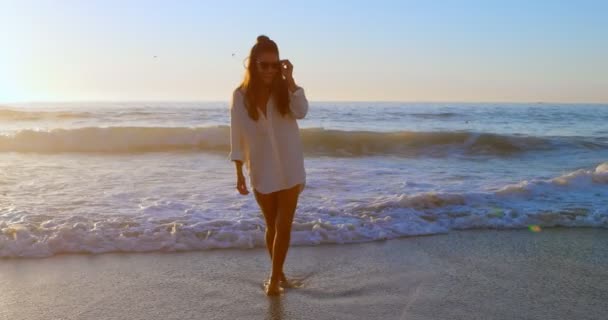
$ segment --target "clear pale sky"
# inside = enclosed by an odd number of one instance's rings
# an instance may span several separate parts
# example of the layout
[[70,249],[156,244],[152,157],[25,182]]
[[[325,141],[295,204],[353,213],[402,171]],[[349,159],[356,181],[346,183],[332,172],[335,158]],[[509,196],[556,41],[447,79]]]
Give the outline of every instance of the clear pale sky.
[[273,1],[33,0],[0,0],[0,102],[47,101],[181,101],[228,100],[244,74],[243,62],[258,34],[266,34],[278,43],[282,58],[289,58],[294,65],[294,75],[311,100],[374,100],[425,101],[608,102],[608,1],[464,1]]

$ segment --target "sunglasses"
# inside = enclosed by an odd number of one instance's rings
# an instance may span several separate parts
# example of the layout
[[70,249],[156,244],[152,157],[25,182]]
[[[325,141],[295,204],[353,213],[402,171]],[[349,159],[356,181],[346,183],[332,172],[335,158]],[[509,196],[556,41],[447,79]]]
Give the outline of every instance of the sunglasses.
[[257,61],[258,66],[263,70],[267,70],[272,69],[276,70],[280,69],[281,63],[279,62],[271,62]]

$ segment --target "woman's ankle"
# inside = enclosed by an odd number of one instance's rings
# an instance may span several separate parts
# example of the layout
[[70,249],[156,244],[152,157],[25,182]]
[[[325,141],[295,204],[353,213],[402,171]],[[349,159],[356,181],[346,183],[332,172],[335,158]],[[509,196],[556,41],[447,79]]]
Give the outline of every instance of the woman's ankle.
[[277,275],[271,274],[271,276],[267,279],[270,281],[286,281],[287,279],[284,273],[285,272],[281,272]]

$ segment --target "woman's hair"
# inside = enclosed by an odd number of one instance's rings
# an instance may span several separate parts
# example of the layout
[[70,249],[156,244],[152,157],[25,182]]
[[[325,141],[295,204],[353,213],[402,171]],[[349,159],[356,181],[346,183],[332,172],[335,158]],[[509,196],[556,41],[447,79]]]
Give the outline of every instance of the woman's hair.
[[[243,82],[239,88],[243,90],[245,94],[245,105],[250,118],[257,121],[259,117],[259,113],[256,104],[264,88],[262,81],[259,76],[257,66],[257,60],[260,54],[268,52],[274,53],[279,57],[279,52],[278,47],[275,42],[264,35],[257,36],[257,42],[251,49]],[[289,111],[289,97],[287,84],[280,74],[280,70],[277,70],[278,73],[271,86],[271,95],[281,115],[285,116]]]

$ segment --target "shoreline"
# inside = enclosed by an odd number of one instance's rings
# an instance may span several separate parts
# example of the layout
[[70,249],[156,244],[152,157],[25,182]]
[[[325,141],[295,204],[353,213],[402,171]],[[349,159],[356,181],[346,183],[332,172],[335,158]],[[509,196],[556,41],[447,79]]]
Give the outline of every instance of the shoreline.
[[[312,244],[291,244],[289,249],[298,248],[320,248],[336,246],[340,247],[345,246],[355,246],[386,242],[389,241],[397,241],[415,238],[439,237],[448,235],[452,233],[487,232],[542,232],[555,232],[561,230],[608,230],[606,228],[595,226],[587,226],[565,227],[561,226],[553,227],[545,227],[539,226],[540,231],[533,231],[529,229],[536,227],[536,225],[525,228],[514,229],[510,228],[498,229],[481,228],[463,229],[455,229],[444,232],[424,234],[410,235],[387,239],[365,240],[358,242],[330,243]],[[266,252],[266,248],[257,246],[248,248],[234,247],[185,250],[174,250],[176,251],[164,250],[136,251],[111,251],[95,253],[87,252],[62,252],[53,254],[49,256],[0,256],[0,264],[4,261],[39,260],[51,259],[61,257],[81,256],[82,257],[92,257],[106,255],[151,255],[158,254],[162,255],[198,253],[203,254],[206,252],[239,252],[256,251],[261,250]]]

